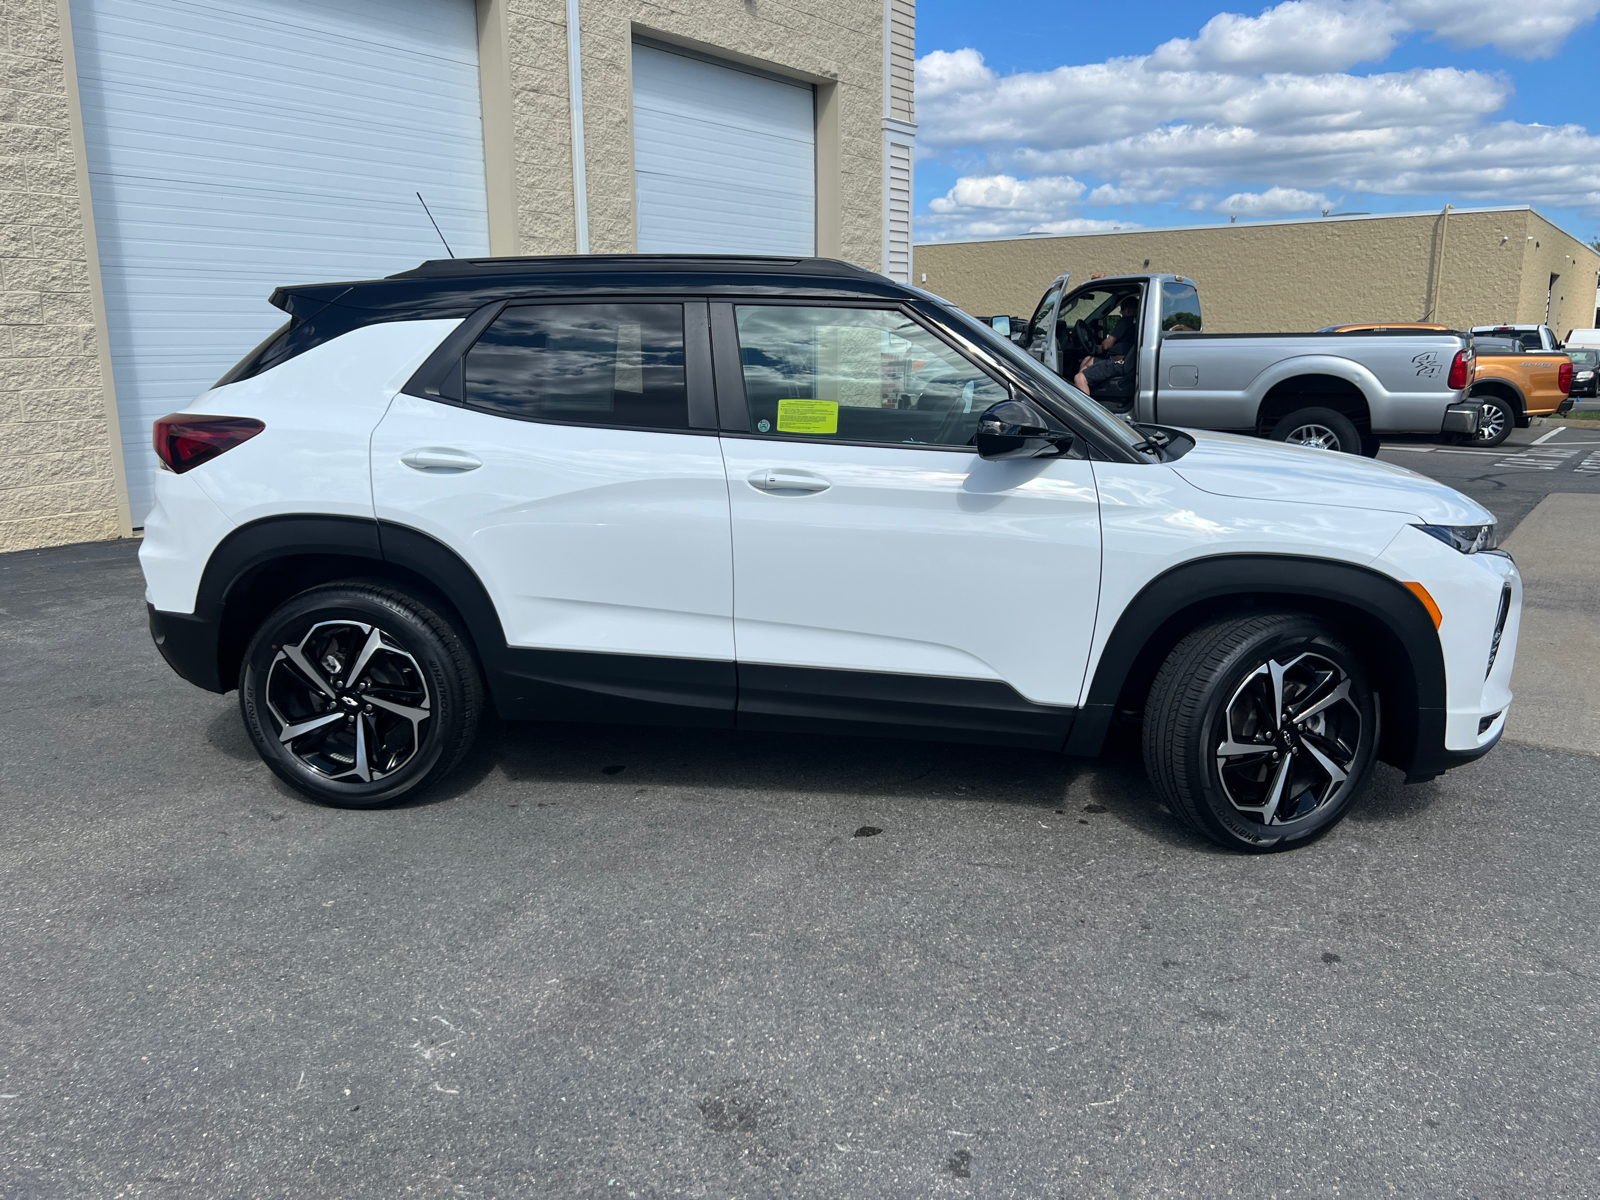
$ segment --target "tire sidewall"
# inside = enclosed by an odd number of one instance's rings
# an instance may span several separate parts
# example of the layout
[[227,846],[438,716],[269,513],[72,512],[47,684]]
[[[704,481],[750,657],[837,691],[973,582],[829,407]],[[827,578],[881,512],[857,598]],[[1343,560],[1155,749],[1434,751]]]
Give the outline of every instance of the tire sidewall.
[[1294,411],[1277,422],[1269,435],[1271,440],[1287,442],[1289,434],[1304,424],[1320,424],[1332,431],[1339,439],[1339,452],[1359,455],[1363,452],[1361,435],[1352,421],[1343,414],[1331,409],[1313,406]]
[[[1209,682],[1198,743],[1201,762],[1191,765],[1201,783],[1202,815],[1221,839],[1231,845],[1257,850],[1279,850],[1302,844],[1320,835],[1346,815],[1364,790],[1375,754],[1378,737],[1377,708],[1367,676],[1356,657],[1339,641],[1310,620],[1277,629],[1240,647]],[[1213,749],[1226,704],[1246,678],[1268,659],[1283,659],[1307,651],[1324,655],[1338,664],[1352,679],[1352,694],[1362,718],[1362,741],[1349,775],[1354,782],[1330,803],[1296,822],[1271,828],[1271,833],[1236,810],[1223,789]]]
[[1474,435],[1469,435],[1469,444],[1484,448],[1491,448],[1501,445],[1506,441],[1515,425],[1515,413],[1508,403],[1495,395],[1476,398],[1483,407],[1495,407],[1499,409],[1503,418],[1502,430],[1498,438],[1487,440]]
[[[342,807],[362,808],[386,805],[417,789],[438,764],[446,743],[447,725],[459,716],[459,688],[449,666],[449,650],[429,626],[402,605],[381,594],[356,586],[340,586],[306,592],[285,602],[263,622],[242,659],[239,683],[240,706],[247,732],[266,765],[292,788],[321,802]],[[423,744],[409,762],[385,778],[368,783],[334,781],[300,762],[279,740],[276,723],[267,708],[264,689],[268,671],[281,645],[298,643],[315,624],[341,619],[376,626],[414,658],[429,689],[432,717],[424,724]]]

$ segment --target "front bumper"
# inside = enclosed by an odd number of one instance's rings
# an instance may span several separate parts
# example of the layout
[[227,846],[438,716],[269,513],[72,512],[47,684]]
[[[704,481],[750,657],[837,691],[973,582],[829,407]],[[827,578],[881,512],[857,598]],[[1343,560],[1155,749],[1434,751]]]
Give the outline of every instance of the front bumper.
[[231,689],[232,683],[225,685],[220,678],[219,661],[219,622],[203,614],[184,614],[162,611],[147,603],[150,631],[158,651],[177,674],[187,681],[212,692],[223,693]]

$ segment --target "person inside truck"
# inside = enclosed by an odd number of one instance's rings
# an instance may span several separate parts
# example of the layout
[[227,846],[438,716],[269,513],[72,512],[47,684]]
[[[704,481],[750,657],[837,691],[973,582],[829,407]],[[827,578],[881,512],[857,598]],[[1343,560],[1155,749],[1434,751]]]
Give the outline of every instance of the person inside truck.
[[1083,357],[1073,381],[1082,391],[1093,396],[1095,386],[1132,373],[1132,356],[1138,344],[1138,295],[1131,293],[1123,298],[1119,306],[1121,315],[1109,334],[1100,342],[1097,355]]
[[1130,353],[1137,346],[1137,319],[1139,300],[1137,294],[1129,294],[1123,298],[1119,306],[1120,316],[1108,335],[1103,339],[1096,357],[1120,357]]

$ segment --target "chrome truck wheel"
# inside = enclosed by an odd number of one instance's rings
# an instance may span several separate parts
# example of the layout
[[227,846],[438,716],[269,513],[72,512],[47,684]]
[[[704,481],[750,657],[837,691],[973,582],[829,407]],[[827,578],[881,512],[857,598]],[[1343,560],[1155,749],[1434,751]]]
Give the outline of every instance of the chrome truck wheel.
[[1277,421],[1270,431],[1270,439],[1313,448],[1359,454],[1362,450],[1361,434],[1352,421],[1341,413],[1332,409],[1319,407],[1307,407],[1290,413]]

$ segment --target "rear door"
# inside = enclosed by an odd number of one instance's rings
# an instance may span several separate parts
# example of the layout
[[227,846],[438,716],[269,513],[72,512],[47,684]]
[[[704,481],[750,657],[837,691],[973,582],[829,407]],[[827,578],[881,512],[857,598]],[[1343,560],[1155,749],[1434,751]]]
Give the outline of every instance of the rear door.
[[515,715],[731,724],[734,695],[731,549],[726,482],[716,436],[704,302],[630,297],[616,302],[544,302],[507,305],[491,319],[466,352],[432,397],[400,393],[373,436],[371,458],[377,517],[433,537],[464,559],[489,591],[506,635],[509,670],[525,703]]
[[1010,393],[977,362],[981,354],[898,307],[754,303],[711,305],[732,516],[735,584],[734,627],[739,666],[741,727],[874,727],[908,733],[977,731],[987,739],[1059,747],[1080,696],[1095,615],[1100,565],[1098,504],[1091,464],[1082,456],[987,463],[969,446],[981,411]]

